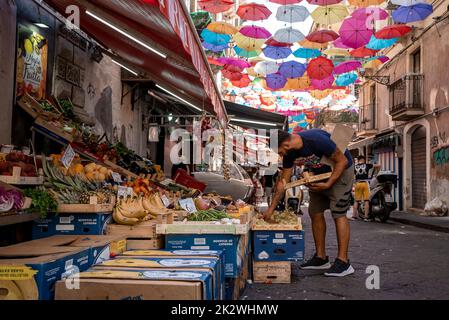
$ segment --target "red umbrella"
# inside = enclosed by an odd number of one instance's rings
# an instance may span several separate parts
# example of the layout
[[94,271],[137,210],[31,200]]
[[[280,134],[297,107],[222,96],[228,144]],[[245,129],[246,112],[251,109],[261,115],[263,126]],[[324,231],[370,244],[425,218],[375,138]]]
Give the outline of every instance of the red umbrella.
[[401,25],[396,24],[398,25],[392,25],[385,27],[374,34],[377,39],[390,39],[399,37],[403,36],[408,33],[412,30],[412,28],[406,25]]
[[214,58],[210,57],[207,58],[209,63],[210,64],[218,66],[224,66],[224,64],[218,61]]
[[243,74],[240,80],[231,81],[232,85],[236,87],[243,88],[248,86],[251,82],[250,78],[245,74]]
[[334,41],[339,38],[339,35],[335,32],[331,30],[319,30],[309,34],[306,38],[308,40],[312,42],[323,43]]
[[272,38],[270,38],[264,43],[268,46],[285,47],[290,47],[293,45],[290,43],[279,42]]
[[213,13],[219,13],[227,11],[231,9],[234,3],[233,0],[201,0],[203,1],[198,1],[198,6],[199,4],[200,9]]
[[328,77],[332,74],[334,67],[334,65],[332,61],[324,57],[320,56],[320,57],[315,58],[310,61],[307,67],[307,73],[311,79],[316,79],[320,80],[324,79]]
[[364,46],[350,51],[349,54],[354,57],[361,58],[374,56],[379,50],[375,50],[369,49]]
[[250,3],[248,4],[240,5],[237,11],[237,15],[244,20],[248,20],[255,21],[267,19],[272,13],[265,5],[254,3]]
[[269,0],[269,2],[276,3],[282,5],[296,4],[301,2],[303,0]]
[[222,76],[232,81],[237,81],[241,79],[242,79],[243,75],[241,72],[242,71],[241,69],[237,67],[232,65],[228,65],[227,67],[222,70]]
[[335,4],[342,2],[342,0],[308,0],[306,1],[313,5],[326,6],[332,5]]

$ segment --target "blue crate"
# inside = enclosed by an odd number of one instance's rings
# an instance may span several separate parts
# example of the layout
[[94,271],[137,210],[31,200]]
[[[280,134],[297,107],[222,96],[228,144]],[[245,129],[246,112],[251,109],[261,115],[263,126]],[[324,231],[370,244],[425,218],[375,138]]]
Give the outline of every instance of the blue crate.
[[253,232],[253,252],[255,261],[302,261],[304,258],[304,231],[300,230],[296,231],[272,231],[258,230]]

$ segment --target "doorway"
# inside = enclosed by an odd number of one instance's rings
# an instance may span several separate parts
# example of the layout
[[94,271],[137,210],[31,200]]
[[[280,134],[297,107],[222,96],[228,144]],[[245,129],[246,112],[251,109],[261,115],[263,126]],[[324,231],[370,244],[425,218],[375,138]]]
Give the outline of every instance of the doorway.
[[412,188],[411,192],[412,198],[412,207],[418,209],[424,209],[425,204],[427,201],[427,188],[426,183],[427,179],[426,160],[427,162],[426,147],[426,129],[424,126],[420,126],[416,129],[415,129],[411,136],[411,167],[412,171],[411,174],[412,182],[411,184]]

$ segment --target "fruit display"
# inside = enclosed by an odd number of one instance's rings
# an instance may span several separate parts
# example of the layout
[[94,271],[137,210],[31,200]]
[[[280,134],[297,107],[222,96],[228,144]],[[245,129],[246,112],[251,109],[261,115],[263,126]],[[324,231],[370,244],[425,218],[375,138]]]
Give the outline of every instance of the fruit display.
[[158,214],[165,213],[169,210],[164,206],[160,197],[157,193],[152,193],[154,194],[144,196],[121,198],[118,200],[113,212],[113,218],[116,223],[126,225],[134,225],[140,222],[156,218]]
[[36,167],[34,158],[23,153],[19,152],[12,152],[5,155],[3,159],[4,160],[0,160],[0,175],[7,176],[12,176],[14,167],[21,167],[20,175],[23,177],[38,177],[38,169],[42,167],[41,160],[36,158],[37,169]]
[[[282,212],[275,211],[271,219],[275,224],[286,225],[294,225],[298,223],[298,216],[291,211],[287,210]],[[256,225],[269,225],[270,223],[266,221],[262,218],[258,218],[255,222]]]
[[189,214],[187,218],[188,221],[219,221],[223,219],[230,218],[224,211],[220,211],[215,209],[210,209],[206,210],[200,210],[196,212]]
[[138,178],[136,179],[128,182],[124,182],[122,185],[127,187],[131,187],[136,195],[141,195],[139,194],[148,195],[152,192],[151,181],[147,178]]

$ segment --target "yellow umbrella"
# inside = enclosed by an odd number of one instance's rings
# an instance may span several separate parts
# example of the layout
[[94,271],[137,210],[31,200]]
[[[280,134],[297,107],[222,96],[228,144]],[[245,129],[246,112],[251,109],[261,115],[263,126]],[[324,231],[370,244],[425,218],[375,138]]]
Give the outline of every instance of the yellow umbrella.
[[327,6],[322,6],[315,9],[311,14],[311,16],[315,23],[317,23],[325,25],[329,25],[338,23],[342,21],[349,15],[349,11],[347,10],[346,6],[342,5],[331,5]]
[[326,43],[322,43],[312,42],[306,39],[302,40],[303,41],[298,42],[301,46],[305,48],[318,49],[323,49],[327,48],[328,44]]
[[257,77],[260,75],[258,74],[254,71],[254,67],[250,67],[252,68],[247,68],[246,71],[248,75],[253,77]]
[[323,54],[330,56],[350,56],[349,51],[345,49],[337,48],[330,48],[323,51]]
[[238,32],[238,29],[232,25],[228,23],[221,21],[217,21],[219,22],[214,22],[210,23],[207,27],[207,29],[213,32],[221,34],[225,34],[232,35]]
[[369,61],[362,66],[366,69],[374,69],[378,67],[383,64],[382,62],[376,59],[374,60]]
[[309,77],[306,75],[303,76],[298,78],[294,78],[288,79],[286,84],[284,87],[285,90],[302,90],[310,86],[311,82]]
[[359,7],[363,7],[376,6],[381,4],[385,2],[387,0],[348,0],[351,5]]
[[259,39],[251,38],[247,37],[240,33],[236,33],[233,37],[233,39],[236,45],[240,48],[250,51],[260,50],[262,46],[265,42],[267,40],[263,39]]
[[311,96],[316,99],[319,100],[326,98],[332,91],[332,89],[326,89],[324,90],[311,90],[310,93]]

